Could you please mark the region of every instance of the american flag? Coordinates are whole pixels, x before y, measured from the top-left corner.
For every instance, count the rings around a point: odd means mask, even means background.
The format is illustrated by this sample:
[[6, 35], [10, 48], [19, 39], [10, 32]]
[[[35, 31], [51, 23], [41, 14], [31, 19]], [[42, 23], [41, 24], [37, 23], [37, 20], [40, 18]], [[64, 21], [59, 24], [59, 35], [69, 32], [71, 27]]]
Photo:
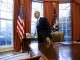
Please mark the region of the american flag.
[[25, 38], [24, 37], [24, 15], [23, 6], [21, 4], [18, 17], [17, 24], [17, 31], [20, 38], [21, 39]]

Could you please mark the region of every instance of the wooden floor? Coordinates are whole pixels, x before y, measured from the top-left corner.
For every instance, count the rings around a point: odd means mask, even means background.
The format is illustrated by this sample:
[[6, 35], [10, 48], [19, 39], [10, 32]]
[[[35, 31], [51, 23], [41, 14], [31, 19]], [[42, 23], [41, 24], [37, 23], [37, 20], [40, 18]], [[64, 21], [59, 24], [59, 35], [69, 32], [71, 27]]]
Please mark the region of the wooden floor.
[[[31, 53], [26, 51], [25, 53], [20, 52], [8, 51], [6, 52], [0, 52], [0, 60], [17, 60], [26, 59], [31, 57], [30, 54]], [[32, 41], [31, 43], [38, 43], [36, 41]], [[40, 60], [44, 60], [41, 56]]]
[[19, 52], [17, 52], [10, 51], [8, 52], [0, 53], [0, 60], [19, 60], [25, 58], [25, 59], [31, 56], [30, 55], [28, 52], [23, 53]]
[[[26, 53], [17, 52], [11, 51], [6, 52], [0, 53], [0, 60], [18, 60], [30, 58], [30, 54], [26, 52]], [[40, 57], [40, 59], [38, 60], [44, 60], [44, 58]]]
[[[53, 44], [52, 47], [47, 50], [43, 49], [46, 47], [44, 47], [45, 45], [41, 44], [43, 45], [40, 45], [42, 50], [40, 50], [47, 58], [58, 58], [56, 59], [50, 59], [52, 60], [80, 60], [80, 42], [76, 43], [71, 43], [67, 44], [65, 43]], [[31, 57], [30, 55], [31, 54], [27, 52], [23, 53], [19, 52], [10, 51], [8, 52], [0, 53], [0, 60], [19, 60], [24, 58], [25, 59]], [[39, 52], [38, 54], [39, 50], [38, 47], [37, 46], [38, 44], [34, 42], [32, 42], [34, 43], [30, 45], [34, 51], [35, 53], [35, 55], [39, 55]], [[41, 56], [40, 60], [44, 60], [46, 59], [43, 59]], [[55, 53], [57, 54], [57, 57], [54, 56], [56, 56]], [[53, 51], [57, 50], [56, 51], [56, 52]], [[49, 59], [48, 59], [48, 60], [49, 60]]]
[[[47, 48], [47, 45], [43, 43], [41, 44], [36, 44], [38, 43], [33, 44], [33, 42], [30, 46], [35, 55], [41, 55], [39, 54], [46, 56], [44, 58], [45, 60], [49, 59], [47, 60], [80, 60], [80, 42], [55, 42], [51, 44], [50, 47]], [[35, 49], [34, 47], [35, 45]], [[38, 45], [38, 46], [37, 47], [37, 45]], [[41, 53], [42, 53], [43, 54], [41, 54]], [[45, 59], [45, 58], [46, 58], [47, 59]]]

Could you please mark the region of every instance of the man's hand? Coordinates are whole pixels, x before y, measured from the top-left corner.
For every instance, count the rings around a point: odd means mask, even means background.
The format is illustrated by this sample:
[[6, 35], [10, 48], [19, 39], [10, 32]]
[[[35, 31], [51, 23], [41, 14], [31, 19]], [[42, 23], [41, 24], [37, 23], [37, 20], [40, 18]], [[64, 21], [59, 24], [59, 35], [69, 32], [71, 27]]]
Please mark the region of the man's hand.
[[46, 37], [46, 40], [47, 44], [51, 44], [50, 38], [48, 37]]
[[49, 37], [46, 37], [45, 43], [46, 43], [47, 48], [50, 46], [51, 42]]

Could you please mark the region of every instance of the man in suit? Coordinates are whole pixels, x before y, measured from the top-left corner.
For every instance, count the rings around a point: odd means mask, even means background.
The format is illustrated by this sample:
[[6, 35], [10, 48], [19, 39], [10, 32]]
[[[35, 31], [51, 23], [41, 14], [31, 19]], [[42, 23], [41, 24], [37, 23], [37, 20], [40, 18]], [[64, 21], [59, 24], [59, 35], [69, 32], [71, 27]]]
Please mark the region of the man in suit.
[[50, 44], [51, 41], [50, 41], [52, 37], [51, 36], [51, 31], [48, 21], [45, 17], [40, 17], [40, 12], [39, 11], [35, 11], [34, 16], [37, 20], [37, 29], [38, 39], [38, 43], [42, 43], [46, 42], [46, 43]]

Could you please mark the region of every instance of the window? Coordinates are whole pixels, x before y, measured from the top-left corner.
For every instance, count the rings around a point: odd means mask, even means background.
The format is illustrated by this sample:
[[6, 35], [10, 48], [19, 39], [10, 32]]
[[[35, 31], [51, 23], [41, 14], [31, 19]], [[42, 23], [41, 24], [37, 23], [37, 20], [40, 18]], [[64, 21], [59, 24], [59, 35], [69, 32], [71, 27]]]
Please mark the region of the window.
[[71, 39], [71, 21], [70, 8], [70, 3], [66, 3], [64, 4], [59, 4], [59, 18], [60, 26], [59, 24], [60, 29], [59, 30], [65, 33], [64, 36], [65, 34], [64, 38], [64, 41], [70, 41]]
[[14, 8], [13, 0], [0, 0], [0, 48], [10, 47], [13, 46], [13, 6]]
[[31, 34], [35, 34], [36, 27], [36, 23], [37, 21], [34, 16], [34, 12], [36, 11], [40, 11], [40, 16], [43, 17], [43, 3], [33, 2], [32, 3], [32, 13], [31, 26]]

